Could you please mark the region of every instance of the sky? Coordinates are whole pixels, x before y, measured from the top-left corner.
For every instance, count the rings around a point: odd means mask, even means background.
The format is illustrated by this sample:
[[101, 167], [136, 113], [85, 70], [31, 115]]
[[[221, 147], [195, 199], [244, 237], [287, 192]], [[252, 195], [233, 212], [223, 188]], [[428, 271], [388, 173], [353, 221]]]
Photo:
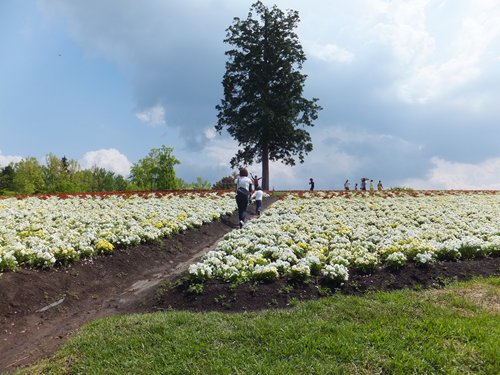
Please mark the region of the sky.
[[[229, 162], [239, 146], [226, 132], [216, 134], [217, 112], [215, 107], [223, 97], [222, 79], [227, 59], [224, 52], [232, 48], [223, 42], [234, 17], [246, 19], [253, 1], [231, 0], [106, 0], [67, 1], [63, 0], [1, 0], [0, 5], [0, 168], [32, 155], [42, 163], [47, 153], [78, 160], [83, 169], [94, 164], [127, 176], [131, 165], [147, 155], [152, 148], [174, 147], [173, 155], [182, 163], [176, 167], [176, 176], [190, 183], [198, 177], [213, 183], [232, 173]], [[363, 177], [383, 182], [384, 187], [404, 186], [416, 189], [500, 189], [500, 3], [496, 0], [263, 0], [265, 6], [298, 10], [301, 21], [296, 31], [307, 58], [301, 72], [307, 75], [304, 92], [306, 99], [318, 98], [323, 109], [312, 127], [308, 127], [314, 148], [302, 164], [290, 167], [277, 161], [270, 166], [270, 189], [309, 189], [309, 178], [314, 179], [317, 190], [342, 189], [346, 179], [353, 185]], [[253, 175], [261, 176], [261, 164], [248, 167]]]

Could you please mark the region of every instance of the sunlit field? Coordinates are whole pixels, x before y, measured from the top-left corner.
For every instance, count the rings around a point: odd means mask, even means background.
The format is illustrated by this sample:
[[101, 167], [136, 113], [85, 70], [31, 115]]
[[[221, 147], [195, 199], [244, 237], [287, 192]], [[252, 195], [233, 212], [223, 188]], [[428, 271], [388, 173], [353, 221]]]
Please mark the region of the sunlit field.
[[203, 224], [219, 219], [222, 215], [231, 214], [236, 208], [234, 192], [194, 191], [175, 192], [141, 192], [90, 194], [64, 194], [6, 198], [0, 200], [0, 271], [14, 269], [21, 265], [29, 267], [50, 267], [57, 263], [63, 264], [83, 258], [89, 258], [112, 252], [115, 248], [137, 245], [142, 242], [151, 242], [191, 228], [199, 227]]
[[347, 280], [349, 268], [355, 268], [358, 272], [368, 273], [376, 267], [385, 266], [396, 268], [404, 267], [405, 262], [413, 262], [421, 266], [427, 266], [438, 260], [470, 259], [482, 256], [500, 256], [500, 196], [492, 192], [439, 191], [433, 192], [398, 191], [364, 192], [321, 192], [291, 192], [285, 195], [259, 218], [252, 221], [239, 231], [234, 231], [226, 235], [215, 251], [210, 252], [198, 263], [191, 266], [189, 270], [191, 279], [195, 282], [202, 282], [210, 278], [221, 278], [228, 281], [273, 280], [286, 275], [305, 282], [310, 276], [320, 276], [341, 282]]

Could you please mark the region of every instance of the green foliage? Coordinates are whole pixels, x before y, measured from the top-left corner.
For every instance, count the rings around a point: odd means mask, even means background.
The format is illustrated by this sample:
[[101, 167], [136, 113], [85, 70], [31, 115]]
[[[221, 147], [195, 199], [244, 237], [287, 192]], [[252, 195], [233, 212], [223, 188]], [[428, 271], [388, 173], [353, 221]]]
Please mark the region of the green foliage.
[[235, 190], [236, 188], [235, 180], [238, 176], [237, 172], [233, 172], [233, 175], [231, 176], [224, 177], [219, 181], [214, 184], [213, 185], [212, 189], [215, 190]]
[[477, 257], [481, 257], [485, 255], [486, 250], [482, 250], [481, 246], [477, 246], [465, 244], [466, 245], [462, 245], [459, 249], [461, 256], [464, 259], [473, 259]]
[[13, 187], [15, 192], [21, 195], [26, 195], [43, 193], [45, 189], [44, 183], [41, 171], [41, 166], [35, 157], [28, 157], [14, 164], [15, 174], [13, 178]]
[[82, 190], [75, 180], [77, 174], [81, 172], [81, 168], [77, 160], [74, 159], [68, 160], [65, 156], [61, 159], [50, 152], [45, 158], [45, 165], [40, 166], [45, 188], [44, 189], [44, 193], [71, 193], [78, 192]]
[[138, 190], [138, 187], [130, 183], [126, 178], [111, 171], [108, 171], [95, 165], [89, 170], [82, 170], [77, 160], [64, 157], [60, 159], [50, 152], [45, 158], [45, 165], [40, 165], [36, 158], [30, 157], [24, 159], [17, 163], [12, 163], [4, 168], [0, 168], [0, 195], [25, 195], [43, 193], [53, 194], [62, 193], [94, 192], [105, 191], [123, 191]]
[[177, 182], [180, 190], [211, 190], [212, 186], [211, 182], [206, 181], [202, 181], [204, 180], [200, 177], [197, 177], [197, 181], [190, 184], [186, 183], [183, 179], [179, 178], [176, 179]]
[[192, 183], [191, 185], [193, 190], [211, 190], [212, 185], [211, 183], [207, 181], [203, 181], [201, 177], [197, 177], [197, 181]]
[[190, 184], [186, 182], [182, 179], [181, 178], [177, 178], [176, 180], [180, 190], [191, 190], [191, 184]]
[[[218, 123], [215, 127], [219, 134], [225, 126], [230, 135], [237, 140], [242, 148], [230, 161], [231, 167], [251, 165], [254, 161], [262, 163], [263, 189], [269, 191], [269, 161], [281, 160], [286, 165], [295, 165], [294, 157], [298, 155], [300, 162], [304, 162], [304, 155], [313, 150], [310, 133], [298, 126], [313, 126], [312, 121], [317, 119], [317, 112], [322, 108], [315, 103], [318, 99], [308, 100], [302, 97], [306, 76], [299, 72], [306, 57], [299, 42], [298, 36], [292, 31], [298, 26], [299, 16], [297, 11], [289, 10], [285, 13], [275, 6], [271, 9], [259, 1], [252, 5], [247, 20], [234, 19], [234, 24], [227, 29], [227, 37], [224, 41], [235, 48], [225, 52], [229, 59], [226, 63], [226, 72], [223, 78], [224, 98], [216, 108], [218, 112]], [[258, 18], [253, 18], [254, 13]]]
[[0, 169], [0, 195], [11, 195], [15, 194], [14, 191], [14, 181], [15, 171], [13, 167], [14, 163], [11, 163], [5, 167]]
[[179, 185], [175, 173], [174, 166], [181, 163], [171, 154], [174, 149], [163, 146], [159, 149], [153, 148], [145, 158], [140, 159], [138, 163], [134, 163], [131, 169], [131, 179], [140, 189], [147, 190], [179, 190]]
[[203, 284], [199, 283], [191, 283], [188, 288], [188, 292], [191, 293], [201, 294], [203, 291]]

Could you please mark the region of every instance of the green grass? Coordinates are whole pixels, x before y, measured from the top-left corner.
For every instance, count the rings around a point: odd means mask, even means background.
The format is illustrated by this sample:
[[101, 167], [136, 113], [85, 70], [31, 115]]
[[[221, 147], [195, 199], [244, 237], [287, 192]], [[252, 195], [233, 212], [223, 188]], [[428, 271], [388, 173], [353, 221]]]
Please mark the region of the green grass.
[[28, 373], [55, 374], [354, 374], [453, 374], [457, 373], [500, 374], [500, 315], [498, 309], [500, 298], [500, 278], [463, 283], [456, 283], [443, 290], [412, 291], [406, 290], [389, 293], [378, 292], [359, 297], [337, 294], [317, 301], [299, 302], [292, 310], [227, 315], [220, 313], [195, 313], [170, 311], [152, 314], [121, 316], [100, 320], [89, 324], [50, 359], [30, 369]]
[[279, 197], [284, 195], [288, 193], [285, 191], [273, 191], [271, 194], [271, 196], [279, 196]]

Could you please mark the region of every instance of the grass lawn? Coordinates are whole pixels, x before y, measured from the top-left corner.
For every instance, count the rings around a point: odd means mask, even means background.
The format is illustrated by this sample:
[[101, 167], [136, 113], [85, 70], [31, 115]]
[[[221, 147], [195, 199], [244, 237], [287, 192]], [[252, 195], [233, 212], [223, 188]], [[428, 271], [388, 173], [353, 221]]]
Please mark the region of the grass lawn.
[[449, 285], [446, 289], [416, 291], [404, 290], [390, 293], [376, 292], [357, 297], [338, 294], [315, 301], [297, 303], [293, 309], [229, 315], [218, 313], [197, 313], [170, 311], [139, 315], [121, 316], [96, 321], [89, 324], [51, 358], [21, 373], [50, 374], [333, 374], [450, 374], [458, 373], [500, 374], [500, 277]]

